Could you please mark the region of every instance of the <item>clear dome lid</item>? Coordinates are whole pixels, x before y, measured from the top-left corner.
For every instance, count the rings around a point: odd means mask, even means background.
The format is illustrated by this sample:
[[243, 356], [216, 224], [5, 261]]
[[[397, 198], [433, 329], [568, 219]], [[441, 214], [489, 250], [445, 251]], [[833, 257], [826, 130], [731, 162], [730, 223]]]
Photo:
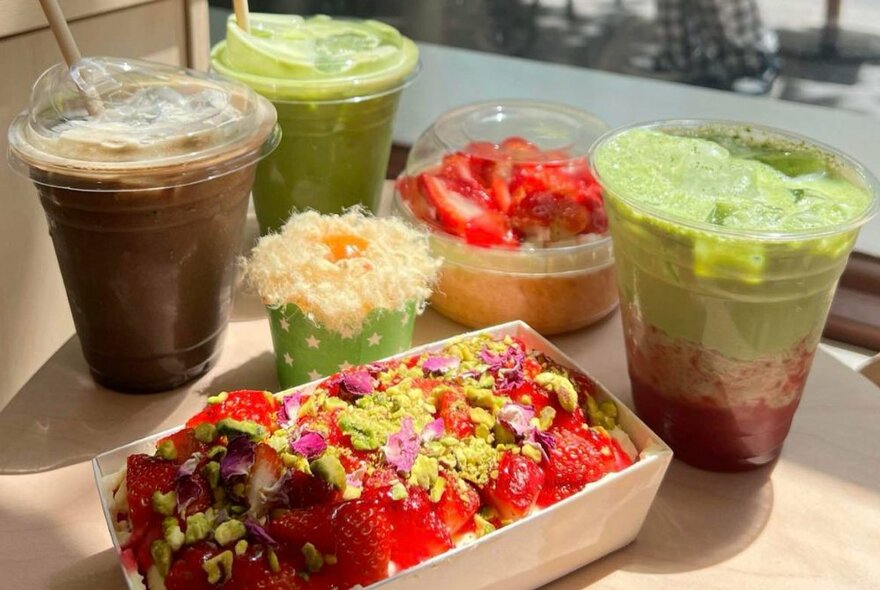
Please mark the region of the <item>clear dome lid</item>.
[[[494, 155], [518, 163], [550, 164], [557, 165], [586, 157], [593, 142], [609, 129], [603, 121], [583, 111], [562, 104], [515, 100], [498, 100], [467, 105], [444, 114], [416, 141], [407, 160], [407, 172], [412, 173], [439, 161], [444, 154], [457, 151], [469, 152], [481, 157], [492, 159]], [[538, 154], [533, 150], [523, 150], [519, 154], [511, 150], [499, 150], [505, 141], [512, 138], [521, 138], [538, 148]]]
[[64, 64], [57, 64], [45, 71], [33, 86], [29, 107], [12, 122], [9, 130], [10, 162], [14, 169], [41, 184], [66, 187], [74, 177], [87, 179], [98, 191], [103, 183], [115, 185], [121, 180], [136, 182], [141, 175], [164, 187], [195, 182], [230, 172], [252, 163], [273, 149], [279, 140], [274, 108], [268, 101], [241, 83], [186, 69], [150, 62], [108, 57], [82, 59], [69, 70]]
[[330, 17], [323, 15], [305, 17], [293, 15], [250, 13], [250, 32], [241, 29], [232, 14], [228, 20], [226, 39], [215, 46], [212, 52], [212, 67], [219, 73], [242, 81], [273, 100], [306, 101], [341, 101], [395, 91], [410, 81], [418, 69], [418, 50], [416, 45], [396, 29], [379, 21]]

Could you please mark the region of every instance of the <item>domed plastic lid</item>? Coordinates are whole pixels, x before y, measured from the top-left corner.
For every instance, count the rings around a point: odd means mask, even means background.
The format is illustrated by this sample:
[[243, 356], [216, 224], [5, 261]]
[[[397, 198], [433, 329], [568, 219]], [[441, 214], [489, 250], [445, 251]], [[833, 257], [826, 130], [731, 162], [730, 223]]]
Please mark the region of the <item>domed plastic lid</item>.
[[212, 50], [212, 67], [220, 73], [241, 80], [261, 93], [275, 100], [344, 100], [397, 90], [411, 78], [418, 65], [418, 50], [415, 44], [391, 26], [373, 20], [333, 19], [327, 16], [304, 17], [299, 16], [251, 13], [250, 18], [250, 33], [242, 30], [231, 15], [227, 25], [227, 38]]
[[[521, 156], [516, 154], [514, 150], [505, 150], [502, 157], [520, 163], [562, 163], [586, 156], [593, 141], [607, 130], [605, 123], [583, 111], [556, 103], [504, 100], [473, 104], [449, 112], [437, 120], [430, 131], [441, 145], [444, 152], [465, 150], [490, 159], [494, 153], [500, 153], [495, 148], [511, 138], [522, 138], [537, 147], [541, 153], [536, 157], [533, 150], [524, 150]], [[414, 156], [418, 157], [418, 149], [414, 149]]]
[[[231, 172], [252, 163], [275, 148], [279, 139], [274, 108], [269, 102], [242, 84], [189, 70], [155, 63], [117, 58], [97, 57], [82, 60], [71, 69], [60, 63], [47, 70], [37, 81], [32, 90], [29, 109], [15, 119], [9, 129], [10, 162], [14, 169], [42, 184], [102, 190], [103, 185], [120, 191], [120, 182], [165, 187], [196, 182]], [[93, 89], [99, 108], [88, 111], [86, 89]]]

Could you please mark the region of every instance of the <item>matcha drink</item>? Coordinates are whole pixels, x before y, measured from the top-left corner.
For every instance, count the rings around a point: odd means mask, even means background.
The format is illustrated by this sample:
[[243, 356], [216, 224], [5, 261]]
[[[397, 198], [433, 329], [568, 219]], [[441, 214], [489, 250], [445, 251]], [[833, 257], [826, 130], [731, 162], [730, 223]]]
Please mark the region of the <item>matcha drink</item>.
[[402, 88], [411, 80], [418, 66], [418, 51], [414, 43], [390, 26], [375, 21], [343, 20], [320, 16], [306, 18], [290, 15], [250, 14], [250, 34], [239, 28], [232, 16], [227, 23], [227, 38], [212, 50], [212, 67], [219, 73], [243, 81], [275, 103], [283, 133], [280, 147], [260, 164], [253, 193], [256, 212], [262, 234], [278, 230], [293, 212], [312, 209], [325, 213], [336, 213], [360, 203], [376, 211], [390, 152], [392, 125]]
[[593, 147], [592, 164], [605, 193], [614, 246], [633, 398], [639, 415], [671, 445], [679, 458], [698, 467], [716, 470], [744, 470], [764, 464], [777, 457], [794, 416], [835, 288], [860, 227], [877, 211], [877, 181], [859, 164], [832, 149], [786, 132], [734, 123], [672, 121], [619, 130], [604, 137]]

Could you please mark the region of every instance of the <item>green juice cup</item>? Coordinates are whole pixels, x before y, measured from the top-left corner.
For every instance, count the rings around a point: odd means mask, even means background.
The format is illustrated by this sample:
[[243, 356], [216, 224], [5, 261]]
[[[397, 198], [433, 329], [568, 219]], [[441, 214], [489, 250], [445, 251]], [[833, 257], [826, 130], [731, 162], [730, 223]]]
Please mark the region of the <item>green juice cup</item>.
[[878, 181], [858, 163], [831, 148], [788, 132], [739, 123], [696, 121], [668, 121], [617, 130], [600, 139], [592, 148], [591, 163], [604, 191], [615, 255], [630, 378], [637, 412], [674, 450], [678, 459], [709, 470], [734, 471], [756, 468], [777, 458], [788, 432], [821, 335], [836, 285], [861, 226], [878, 210]]
[[251, 33], [241, 30], [231, 16], [227, 25], [227, 38], [212, 49], [212, 67], [217, 72], [243, 82], [271, 100], [276, 108], [283, 138], [277, 150], [259, 165], [253, 192], [257, 218], [263, 235], [279, 229], [293, 212], [310, 209], [325, 213], [338, 213], [359, 203], [376, 213], [390, 153], [393, 122], [402, 89], [416, 76], [419, 62], [417, 46], [392, 27], [375, 21], [331, 19], [325, 16], [308, 17], [254, 13], [250, 15]]

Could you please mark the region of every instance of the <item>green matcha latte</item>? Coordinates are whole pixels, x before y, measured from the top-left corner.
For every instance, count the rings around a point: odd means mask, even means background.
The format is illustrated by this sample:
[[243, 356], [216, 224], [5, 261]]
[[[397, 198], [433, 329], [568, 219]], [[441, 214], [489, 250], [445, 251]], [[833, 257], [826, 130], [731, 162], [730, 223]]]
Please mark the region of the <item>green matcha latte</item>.
[[212, 68], [220, 74], [243, 82], [274, 102], [282, 132], [281, 143], [271, 159], [264, 160], [258, 170], [253, 193], [255, 208], [262, 234], [280, 230], [292, 212], [312, 209], [324, 213], [339, 213], [351, 206], [362, 204], [376, 213], [390, 153], [393, 122], [402, 90], [418, 70], [419, 57], [416, 45], [394, 28], [379, 21], [251, 13], [249, 31], [242, 30], [231, 15], [227, 23], [227, 38], [212, 49]]
[[614, 245], [630, 372], [637, 409], [686, 461], [712, 468], [744, 469], [767, 461], [778, 453], [803, 387], [836, 285], [861, 226], [877, 211], [876, 180], [857, 163], [827, 147], [792, 134], [744, 124], [683, 121], [633, 127], [610, 133], [594, 145], [591, 162], [604, 191]]

